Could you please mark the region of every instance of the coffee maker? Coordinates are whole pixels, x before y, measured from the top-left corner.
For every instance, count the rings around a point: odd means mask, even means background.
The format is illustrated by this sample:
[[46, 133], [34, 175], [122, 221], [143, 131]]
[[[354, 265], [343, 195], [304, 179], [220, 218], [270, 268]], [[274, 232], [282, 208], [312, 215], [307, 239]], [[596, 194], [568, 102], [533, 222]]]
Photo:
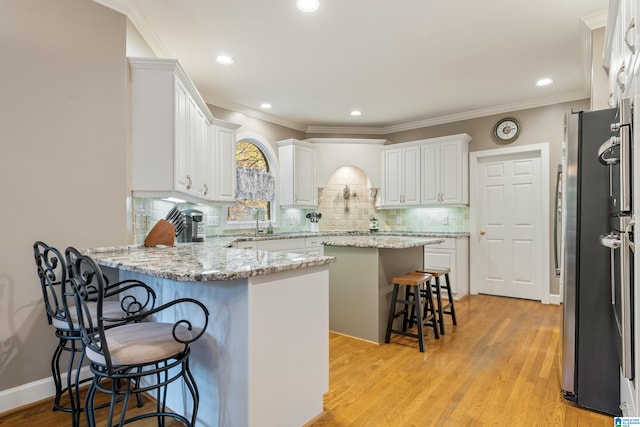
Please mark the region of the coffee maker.
[[181, 234], [177, 237], [180, 242], [204, 242], [204, 237], [198, 235], [198, 226], [203, 220], [204, 213], [200, 211], [195, 209], [187, 209], [182, 211], [182, 215], [184, 216], [185, 220], [185, 227]]

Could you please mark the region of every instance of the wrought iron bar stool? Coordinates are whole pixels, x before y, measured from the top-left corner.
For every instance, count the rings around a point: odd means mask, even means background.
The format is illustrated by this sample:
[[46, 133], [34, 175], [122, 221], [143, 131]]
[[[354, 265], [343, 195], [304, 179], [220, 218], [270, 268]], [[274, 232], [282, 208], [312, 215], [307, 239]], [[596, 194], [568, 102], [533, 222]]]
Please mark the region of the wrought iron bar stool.
[[[81, 379], [81, 369], [85, 354], [77, 317], [73, 309], [73, 294], [68, 279], [68, 271], [64, 256], [57, 249], [37, 240], [33, 246], [35, 261], [41, 286], [48, 323], [54, 327], [58, 343], [52, 357], [51, 367], [55, 390], [53, 409], [71, 413], [73, 427], [79, 426], [80, 415], [84, 410], [80, 397], [79, 387], [83, 383], [91, 380], [91, 378]], [[136, 304], [130, 307], [138, 311], [152, 308], [155, 303], [155, 294], [152, 289], [136, 281], [117, 282], [104, 288], [104, 293], [107, 298], [117, 295], [121, 291], [142, 287], [145, 298], [136, 300]], [[103, 308], [114, 320], [127, 315], [119, 301], [107, 301]], [[86, 293], [87, 304], [95, 312], [97, 289], [91, 289]], [[65, 370], [61, 367], [61, 357], [68, 352], [68, 362], [66, 368], [66, 385], [62, 377]], [[68, 398], [69, 404], [61, 400], [66, 394]], [[115, 321], [109, 325], [115, 325], [120, 321]], [[143, 404], [139, 398], [138, 405]]]
[[[88, 425], [92, 427], [96, 425], [94, 401], [97, 391], [111, 395], [107, 425], [113, 425], [117, 401], [122, 398], [120, 414], [116, 421], [118, 426], [146, 418], [157, 418], [158, 425], [165, 425], [166, 419], [176, 419], [188, 426], [195, 426], [199, 402], [199, 391], [189, 368], [190, 345], [204, 334], [208, 323], [209, 312], [202, 302], [188, 298], [177, 299], [147, 311], [127, 310], [130, 314], [116, 320], [125, 322], [108, 328], [109, 323], [114, 320], [104, 310], [103, 290], [106, 285], [101, 269], [93, 259], [70, 247], [65, 252], [83, 342], [85, 346], [90, 369], [95, 376], [88, 389], [85, 405]], [[174, 413], [166, 405], [167, 387], [176, 380], [181, 380], [192, 397], [191, 416]], [[155, 391], [156, 406], [154, 411], [137, 415], [127, 418], [126, 413], [131, 394], [147, 393]], [[179, 305], [184, 305], [184, 313], [189, 313], [189, 319], [181, 319], [173, 323], [163, 323], [152, 321], [158, 313], [173, 309]], [[96, 288], [98, 297], [94, 315], [84, 296]], [[183, 407], [188, 408], [186, 400]], [[128, 301], [126, 297], [120, 301]]]
[[[385, 343], [390, 343], [391, 333], [412, 337], [418, 339], [420, 352], [424, 352], [424, 335], [423, 326], [429, 326], [433, 327], [435, 338], [439, 338], [436, 314], [432, 293], [428, 292], [421, 292], [421, 289], [428, 285], [432, 277], [430, 274], [407, 273], [406, 275], [392, 278], [393, 289], [389, 312], [385, 341]], [[402, 329], [394, 329], [393, 326], [394, 319], [403, 316]], [[404, 298], [398, 298], [399, 290], [400, 286], [404, 286], [405, 292]], [[414, 322], [417, 326], [417, 333], [409, 332], [408, 329], [412, 327]], [[421, 298], [425, 298], [425, 308], [423, 314]], [[402, 305], [402, 309], [396, 312], [396, 307], [398, 304]]]
[[[451, 286], [449, 277], [450, 269], [448, 268], [430, 268], [428, 269], [418, 270], [417, 273], [430, 274], [435, 278], [435, 282], [432, 286], [433, 292], [436, 296], [437, 303], [438, 319], [440, 326], [440, 334], [445, 335], [444, 320], [444, 313], [451, 316], [453, 325], [457, 325], [455, 310], [454, 300], [452, 296]], [[441, 292], [446, 289], [448, 301], [447, 304], [443, 305]], [[444, 283], [441, 283], [440, 278], [443, 275], [445, 279]]]

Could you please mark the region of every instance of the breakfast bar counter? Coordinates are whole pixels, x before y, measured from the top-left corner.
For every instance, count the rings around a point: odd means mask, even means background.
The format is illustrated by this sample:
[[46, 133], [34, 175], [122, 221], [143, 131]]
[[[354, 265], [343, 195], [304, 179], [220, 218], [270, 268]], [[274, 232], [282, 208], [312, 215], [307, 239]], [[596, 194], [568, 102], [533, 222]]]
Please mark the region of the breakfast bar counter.
[[[192, 345], [191, 366], [200, 394], [197, 422], [199, 426], [301, 426], [323, 411], [323, 395], [329, 390], [328, 373], [328, 299], [329, 265], [335, 261], [334, 257], [225, 248], [225, 243], [212, 238], [202, 243], [190, 243], [164, 248], [145, 248], [141, 246], [89, 249], [82, 251], [94, 258], [102, 267], [116, 269], [120, 280], [137, 279], [149, 284], [157, 294], [157, 305], [182, 297], [194, 298], [204, 303], [211, 312], [206, 335]], [[168, 407], [183, 414], [192, 412], [182, 398], [183, 392], [177, 385], [169, 386]], [[171, 322], [189, 317], [186, 313], [175, 312], [157, 320]]]
[[392, 290], [391, 282], [392, 278], [423, 267], [424, 246], [443, 242], [439, 238], [404, 236], [368, 235], [370, 236], [328, 236], [324, 238], [325, 254], [337, 258], [339, 262], [329, 265], [329, 308], [330, 330], [345, 335], [376, 343], [383, 342], [385, 333]]

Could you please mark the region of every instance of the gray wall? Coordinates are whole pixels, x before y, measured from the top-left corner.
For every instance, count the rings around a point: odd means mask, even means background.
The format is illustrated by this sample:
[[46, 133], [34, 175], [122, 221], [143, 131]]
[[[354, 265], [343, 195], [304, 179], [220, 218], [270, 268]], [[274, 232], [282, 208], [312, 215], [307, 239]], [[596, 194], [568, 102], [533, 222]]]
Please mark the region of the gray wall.
[[50, 376], [50, 360], [56, 341], [46, 319], [32, 252], [33, 241], [42, 240], [63, 250], [70, 245], [85, 247], [127, 243], [126, 189], [127, 114], [125, 43], [126, 17], [88, 0], [2, 0], [0, 11], [0, 56], [2, 60], [2, 78], [0, 82], [0, 128], [2, 148], [0, 159], [0, 185], [3, 193], [0, 220], [0, 391]]

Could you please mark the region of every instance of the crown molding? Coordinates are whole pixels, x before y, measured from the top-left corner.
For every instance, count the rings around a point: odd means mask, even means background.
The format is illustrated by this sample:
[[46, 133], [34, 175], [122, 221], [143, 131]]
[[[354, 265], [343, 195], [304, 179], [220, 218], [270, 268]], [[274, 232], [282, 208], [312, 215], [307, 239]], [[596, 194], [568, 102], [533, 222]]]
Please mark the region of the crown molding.
[[260, 111], [213, 96], [204, 92], [201, 92], [202, 96], [208, 104], [242, 114], [246, 116], [258, 119], [302, 132], [306, 132], [307, 128], [306, 125], [291, 121]]
[[312, 134], [321, 133], [355, 134], [376, 135], [386, 135], [394, 133], [413, 130], [427, 127], [489, 116], [499, 114], [510, 113], [516, 111], [546, 106], [561, 103], [575, 101], [589, 97], [589, 88], [559, 95], [541, 98], [476, 110], [405, 123], [383, 127], [334, 127], [312, 126], [307, 127], [307, 132]]
[[[509, 104], [404, 123], [386, 126], [357, 127], [329, 126], [311, 126], [288, 120], [201, 92], [202, 97], [206, 103], [278, 125], [310, 134], [374, 135], [386, 135], [398, 132], [407, 131], [438, 125], [516, 111], [583, 99], [590, 97], [590, 87], [584, 89], [550, 97], [540, 98]], [[171, 56], [150, 23], [142, 13], [134, 0], [93, 0], [93, 1], [127, 16], [130, 21], [149, 45], [153, 52], [159, 57], [167, 57]], [[607, 12], [605, 11], [581, 18], [581, 22], [591, 30], [605, 26], [607, 22]], [[590, 46], [590, 37], [585, 37], [585, 50]], [[590, 52], [585, 56], [586, 61], [590, 58]], [[588, 66], [585, 72], [589, 73]], [[617, 4], [617, 0], [611, 2]]]
[[171, 56], [159, 37], [151, 24], [146, 17], [141, 11], [135, 0], [92, 0], [95, 2], [125, 15], [140, 34], [157, 57], [166, 58]]

